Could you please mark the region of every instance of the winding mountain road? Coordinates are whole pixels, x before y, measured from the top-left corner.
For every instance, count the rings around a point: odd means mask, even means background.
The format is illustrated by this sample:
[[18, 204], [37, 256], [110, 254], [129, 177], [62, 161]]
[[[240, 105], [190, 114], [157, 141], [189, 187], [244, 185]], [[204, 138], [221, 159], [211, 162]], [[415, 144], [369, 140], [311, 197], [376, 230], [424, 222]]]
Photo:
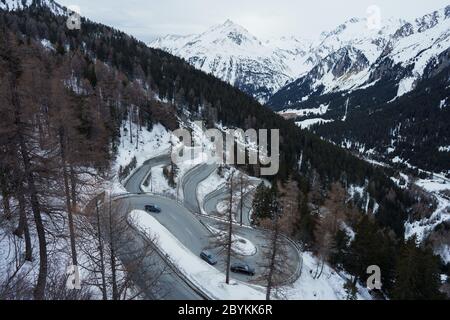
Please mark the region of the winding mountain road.
[[[162, 213], [151, 215], [156, 219], [193, 253], [198, 256], [206, 247], [219, 256], [219, 262], [215, 268], [225, 273], [226, 269], [225, 260], [217, 250], [211, 249], [212, 234], [209, 227], [217, 229], [223, 226], [224, 222], [215, 217], [207, 215], [201, 215], [200, 205], [197, 198], [197, 189], [199, 184], [217, 170], [217, 165], [200, 164], [187, 172], [181, 182], [184, 200], [181, 202], [162, 196], [144, 193], [141, 188], [141, 184], [148, 174], [152, 167], [171, 163], [168, 155], [162, 155], [149, 160], [136, 170], [124, 184], [128, 194], [117, 199], [126, 209], [123, 214], [127, 215], [131, 211], [137, 209], [142, 211], [147, 204], [156, 204], [162, 209]], [[261, 230], [250, 228], [250, 221], [249, 216], [251, 199], [245, 199], [245, 226], [234, 225], [235, 234], [249, 241], [257, 248], [256, 253], [250, 256], [237, 255], [232, 260], [247, 263], [255, 267], [257, 275], [262, 272], [260, 265], [263, 259], [262, 249], [267, 243], [266, 237], [267, 233]], [[164, 275], [160, 281], [160, 286], [168, 288], [167, 292], [163, 297], [170, 300], [201, 299], [207, 298], [175, 269], [174, 271]], [[217, 204], [224, 200], [227, 191], [225, 187], [219, 190], [213, 190], [205, 199], [204, 208], [208, 214], [216, 211]], [[286, 262], [286, 269], [292, 274], [291, 278], [296, 278], [301, 260], [297, 247], [287, 240], [289, 255], [293, 259]], [[142, 246], [142, 242], [147, 240], [136, 230], [136, 234], [132, 243], [132, 247]], [[246, 282], [253, 282], [253, 278], [233, 273], [232, 278]], [[165, 258], [161, 253], [157, 261], [162, 269], [165, 265]], [[139, 279], [139, 274], [136, 280], [138, 287], [140, 281], [145, 284], [144, 279]], [[149, 295], [149, 299], [155, 297]]]

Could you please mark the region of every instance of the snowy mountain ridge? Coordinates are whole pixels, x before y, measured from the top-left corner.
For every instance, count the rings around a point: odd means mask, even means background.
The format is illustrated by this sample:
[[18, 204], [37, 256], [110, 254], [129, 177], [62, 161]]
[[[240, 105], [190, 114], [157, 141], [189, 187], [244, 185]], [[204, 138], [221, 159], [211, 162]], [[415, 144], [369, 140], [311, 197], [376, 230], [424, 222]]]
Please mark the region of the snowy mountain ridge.
[[305, 62], [297, 58], [303, 56], [305, 44], [296, 38], [285, 38], [275, 43], [269, 41], [263, 42], [242, 27], [227, 19], [225, 23], [211, 27], [203, 33], [198, 35], [179, 36], [171, 35], [157, 39], [149, 44], [150, 47], [158, 48], [185, 59], [195, 67], [213, 75], [239, 88], [243, 91], [252, 95], [261, 102], [267, 101], [276, 91], [289, 82], [293, 81], [302, 71], [301, 67]]
[[411, 21], [392, 18], [383, 20], [380, 29], [369, 28], [367, 18], [352, 18], [332, 30], [323, 32], [316, 40], [303, 40], [292, 37], [261, 41], [244, 28], [228, 20], [224, 24], [213, 26], [202, 34], [185, 36], [169, 35], [149, 43], [149, 47], [158, 48], [185, 59], [195, 67], [213, 75], [235, 86], [264, 103], [281, 89], [286, 91], [299, 90], [301, 94], [293, 99], [276, 99], [276, 104], [270, 104], [279, 109], [287, 108], [299, 102], [304, 102], [312, 95], [351, 90], [372, 85], [389, 73], [389, 63], [399, 64], [405, 72], [399, 76], [399, 96], [412, 90], [416, 81], [422, 76], [428, 62], [449, 47], [448, 26], [447, 19], [450, 14], [450, 6]]
[[281, 110], [306, 101], [312, 96], [319, 96], [330, 93], [339, 92], [349, 92], [370, 87], [380, 81], [390, 81], [398, 85], [397, 98], [413, 90], [419, 81], [448, 63], [448, 58], [441, 56], [450, 46], [450, 31], [448, 20], [450, 13], [450, 6], [408, 22], [392, 19], [380, 30], [367, 30], [358, 34], [363, 20], [353, 19], [342, 25], [332, 32], [322, 34], [322, 41], [319, 45], [314, 47], [314, 51], [327, 55], [317, 61], [316, 65], [309, 73], [290, 84], [273, 96], [269, 104], [277, 110]]

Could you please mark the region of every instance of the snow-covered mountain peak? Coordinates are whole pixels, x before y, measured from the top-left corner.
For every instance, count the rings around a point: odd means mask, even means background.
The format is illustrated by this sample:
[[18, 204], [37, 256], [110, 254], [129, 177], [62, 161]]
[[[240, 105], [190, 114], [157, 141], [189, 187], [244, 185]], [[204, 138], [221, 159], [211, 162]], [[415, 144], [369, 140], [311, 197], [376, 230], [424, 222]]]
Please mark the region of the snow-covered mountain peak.
[[226, 20], [223, 24], [220, 24], [212, 27], [205, 32], [199, 35], [196, 39], [196, 43], [200, 42], [206, 45], [210, 44], [215, 45], [228, 46], [232, 47], [241, 46], [262, 46], [261, 41], [260, 41], [246, 29], [230, 20]]
[[227, 19], [224, 23], [217, 26], [217, 27], [225, 29], [233, 29], [237, 31], [248, 32], [245, 28], [238, 24], [234, 22], [230, 19]]

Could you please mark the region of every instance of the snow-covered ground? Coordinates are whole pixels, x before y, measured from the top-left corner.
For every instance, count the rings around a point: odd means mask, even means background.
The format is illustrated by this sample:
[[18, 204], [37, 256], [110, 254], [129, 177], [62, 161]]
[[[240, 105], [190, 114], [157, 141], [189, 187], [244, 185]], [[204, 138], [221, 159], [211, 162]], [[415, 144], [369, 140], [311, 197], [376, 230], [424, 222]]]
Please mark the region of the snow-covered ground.
[[116, 170], [120, 166], [125, 166], [130, 163], [134, 156], [136, 157], [137, 163], [137, 167], [141, 166], [146, 160], [150, 159], [169, 151], [171, 137], [171, 133], [162, 125], [158, 123], [154, 125], [151, 131], [149, 131], [144, 127], [139, 132], [139, 142], [137, 145], [137, 125], [133, 123], [131, 128], [133, 139], [130, 139], [130, 128], [128, 124], [124, 123], [121, 128], [121, 139], [116, 158], [115, 165]]
[[414, 84], [416, 80], [414, 77], [408, 77], [403, 79], [402, 79], [399, 84], [398, 90], [397, 97], [400, 97], [409, 92], [414, 88]]
[[416, 181], [416, 184], [427, 191], [432, 192], [439, 192], [447, 190], [450, 190], [450, 180], [443, 177], [438, 177], [434, 178], [428, 179], [423, 179]]
[[[318, 300], [347, 300], [347, 294], [343, 288], [350, 276], [343, 274], [339, 274], [327, 265], [325, 265], [322, 276], [318, 279], [314, 279], [318, 266], [318, 261], [310, 252], [304, 252], [302, 256], [303, 260], [303, 267], [301, 277], [291, 286], [286, 286], [284, 295], [285, 295], [287, 299]], [[364, 300], [370, 300], [372, 299], [367, 289], [358, 285], [358, 290], [357, 299]]]
[[392, 177], [391, 178], [391, 179], [398, 187], [403, 189], [407, 189], [409, 182], [409, 178], [406, 174], [400, 173], [400, 178]]

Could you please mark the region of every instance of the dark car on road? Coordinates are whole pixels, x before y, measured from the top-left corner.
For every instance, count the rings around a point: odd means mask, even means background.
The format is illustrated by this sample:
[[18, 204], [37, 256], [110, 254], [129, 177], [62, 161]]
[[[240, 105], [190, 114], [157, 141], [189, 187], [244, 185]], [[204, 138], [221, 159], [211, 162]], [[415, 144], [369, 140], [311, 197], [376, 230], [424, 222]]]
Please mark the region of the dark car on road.
[[230, 269], [230, 270], [235, 273], [239, 273], [251, 276], [253, 276], [255, 275], [255, 271], [253, 268], [246, 264], [240, 263], [235, 263], [234, 265], [233, 263]]
[[156, 206], [157, 205], [149, 204], [151, 205], [146, 205], [145, 207], [145, 211], [149, 212], [150, 213], [161, 213], [161, 211], [162, 211], [160, 207]]
[[217, 264], [217, 260], [210, 252], [206, 251], [202, 251], [200, 255], [201, 258], [205, 261], [211, 265], [215, 265]]

